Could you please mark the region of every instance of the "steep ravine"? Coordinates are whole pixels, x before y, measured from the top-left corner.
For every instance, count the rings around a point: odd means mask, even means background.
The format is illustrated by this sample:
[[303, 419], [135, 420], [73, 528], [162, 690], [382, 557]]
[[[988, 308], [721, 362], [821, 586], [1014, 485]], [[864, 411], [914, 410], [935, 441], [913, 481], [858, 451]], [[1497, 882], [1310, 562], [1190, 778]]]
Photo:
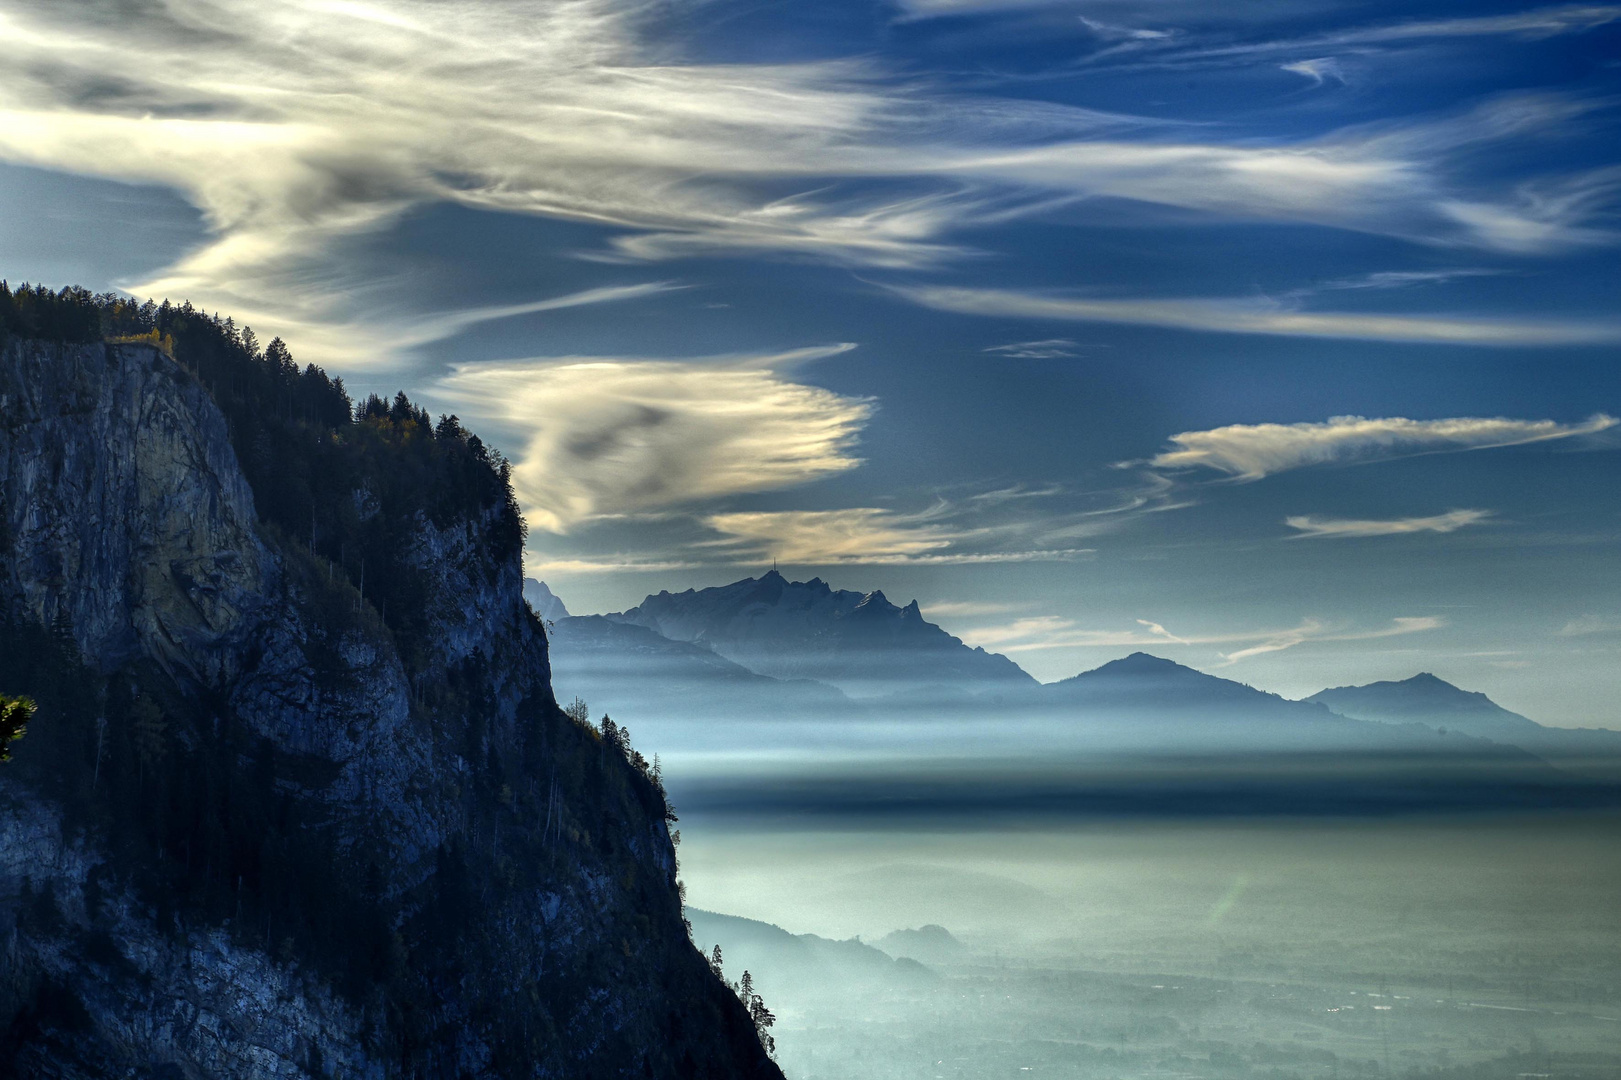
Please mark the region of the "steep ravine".
[[[634, 754], [560, 713], [552, 695], [544, 632], [525, 604], [507, 504], [419, 512], [371, 530], [372, 590], [312, 501], [308, 536], [262, 521], [240, 454], [257, 452], [193, 368], [146, 344], [49, 343], [12, 337], [0, 349], [0, 692], [35, 696], [40, 712], [0, 779], [0, 1073], [25, 1077], [778, 1077], [739, 1002], [711, 973], [684, 930], [664, 795]], [[351, 528], [366, 527], [393, 461], [381, 450], [356, 466]], [[400, 428], [377, 446], [410, 448], [415, 428]], [[386, 573], [393, 612], [372, 603]], [[315, 425], [310, 440], [346, 439]]]

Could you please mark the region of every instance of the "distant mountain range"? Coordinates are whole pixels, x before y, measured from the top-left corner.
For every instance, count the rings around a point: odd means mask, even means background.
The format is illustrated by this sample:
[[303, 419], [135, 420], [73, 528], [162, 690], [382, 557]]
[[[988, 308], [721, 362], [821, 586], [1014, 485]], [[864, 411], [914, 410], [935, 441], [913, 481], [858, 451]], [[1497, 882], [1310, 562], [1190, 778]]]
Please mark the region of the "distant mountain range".
[[1298, 702], [1140, 652], [1054, 683], [1040, 684], [1007, 657], [970, 646], [923, 618], [916, 601], [898, 607], [881, 594], [836, 590], [820, 579], [792, 583], [776, 571], [721, 587], [651, 595], [626, 612], [573, 618], [541, 581], [527, 581], [525, 594], [537, 611], [550, 610], [554, 683], [561, 698], [579, 694], [596, 707], [634, 717], [664, 718], [680, 707], [687, 718], [928, 719], [1063, 721], [1068, 747], [1096, 751], [1208, 754], [1358, 752], [1442, 755], [1513, 766], [1594, 759], [1621, 763], [1621, 731], [1551, 729], [1425, 673], [1404, 681], [1329, 689]]
[[1621, 760], [1621, 730], [1550, 728], [1501, 707], [1481, 693], [1465, 691], [1429, 673], [1421, 673], [1409, 679], [1327, 689], [1304, 700], [1321, 704], [1346, 717], [1388, 724], [1418, 724], [1442, 732], [1459, 732], [1522, 748], [1565, 767]]
[[745, 969], [751, 971], [769, 1002], [778, 991], [791, 986], [800, 995], [815, 987], [836, 995], [858, 984], [911, 984], [936, 978], [914, 957], [895, 957], [858, 939], [835, 940], [812, 934], [794, 934], [774, 924], [687, 907], [686, 914], [692, 927], [692, 941], [707, 955], [720, 944], [726, 978], [737, 981]]
[[555, 596], [544, 582], [526, 577], [523, 581], [523, 597], [542, 620], [551, 621], [568, 618], [570, 614], [562, 600]]
[[740, 718], [849, 715], [857, 706], [836, 687], [805, 679], [778, 679], [749, 670], [701, 644], [672, 640], [650, 629], [598, 615], [566, 617], [556, 619], [549, 628], [554, 690], [563, 703], [579, 695], [597, 712], [622, 717], [666, 715], [674, 711], [681, 715]]
[[748, 578], [723, 587], [651, 595], [629, 611], [607, 616], [610, 620], [647, 628], [675, 641], [701, 644], [754, 672], [780, 679], [814, 679], [839, 688], [853, 698], [877, 698], [908, 694], [937, 696], [1034, 687], [1037, 682], [1008, 658], [969, 646], [923, 618], [916, 601], [898, 608], [879, 591], [864, 593], [833, 589], [819, 578], [793, 583], [773, 569], [758, 579]]

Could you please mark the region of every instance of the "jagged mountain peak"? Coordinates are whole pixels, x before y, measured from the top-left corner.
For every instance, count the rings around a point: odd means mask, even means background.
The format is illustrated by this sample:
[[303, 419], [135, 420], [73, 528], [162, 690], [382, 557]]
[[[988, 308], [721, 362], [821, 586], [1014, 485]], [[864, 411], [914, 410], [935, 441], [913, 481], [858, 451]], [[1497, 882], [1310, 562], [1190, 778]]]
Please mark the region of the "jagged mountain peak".
[[546, 582], [525, 576], [523, 580], [523, 597], [541, 619], [553, 622], [570, 617], [570, 613], [561, 598], [551, 591]]
[[1034, 684], [1034, 680], [1008, 658], [970, 647], [924, 618], [916, 601], [897, 607], [880, 589], [867, 592], [836, 589], [820, 578], [792, 582], [774, 568], [758, 578], [747, 578], [722, 586], [650, 595], [639, 605], [609, 618], [644, 626], [677, 641], [703, 641], [720, 654], [757, 672], [779, 678], [808, 678], [826, 682], [858, 696], [876, 697], [924, 687], [950, 687], [956, 692]]

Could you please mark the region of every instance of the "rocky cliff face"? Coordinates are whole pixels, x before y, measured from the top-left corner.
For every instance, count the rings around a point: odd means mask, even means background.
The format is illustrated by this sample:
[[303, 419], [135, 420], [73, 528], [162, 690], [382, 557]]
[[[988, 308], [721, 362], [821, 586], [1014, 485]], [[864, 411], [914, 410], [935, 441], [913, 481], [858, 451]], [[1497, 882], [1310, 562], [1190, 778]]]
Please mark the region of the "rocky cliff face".
[[[226, 420], [194, 375], [150, 346], [45, 344], [14, 339], [0, 348], [1, 691], [37, 695], [41, 713], [0, 776], [0, 1052], [17, 1076], [777, 1076], [736, 999], [714, 978], [685, 936], [663, 794], [633, 753], [559, 713], [552, 696], [544, 633], [524, 603], [518, 554], [492, 541], [502, 505], [449, 515], [419, 512], [395, 527], [389, 573], [408, 578], [421, 610], [381, 612], [363, 594], [365, 576], [260, 521]], [[373, 500], [362, 474], [352, 500], [363, 520]]]

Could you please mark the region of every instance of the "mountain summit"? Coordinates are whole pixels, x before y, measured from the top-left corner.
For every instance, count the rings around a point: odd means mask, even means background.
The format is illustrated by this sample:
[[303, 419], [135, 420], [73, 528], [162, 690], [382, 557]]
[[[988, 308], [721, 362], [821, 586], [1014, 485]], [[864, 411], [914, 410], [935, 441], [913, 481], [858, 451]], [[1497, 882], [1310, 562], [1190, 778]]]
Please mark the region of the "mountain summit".
[[1517, 743], [1546, 729], [1528, 718], [1500, 707], [1483, 693], [1466, 691], [1428, 672], [1423, 672], [1401, 681], [1383, 681], [1361, 686], [1338, 687], [1324, 690], [1305, 700], [1323, 704], [1339, 713], [1360, 719], [1390, 723], [1420, 723], [1437, 728], [1449, 728], [1501, 742]]
[[563, 601], [552, 592], [545, 582], [532, 578], [523, 578], [522, 596], [538, 616], [543, 620], [550, 622], [569, 618], [570, 614]]
[[1389, 724], [1418, 724], [1441, 731], [1452, 731], [1520, 747], [1567, 767], [1621, 769], [1621, 731], [1548, 727], [1498, 705], [1483, 693], [1466, 691], [1426, 671], [1403, 680], [1326, 689], [1304, 700], [1321, 704], [1346, 717]]
[[699, 643], [756, 672], [782, 679], [809, 678], [831, 684], [856, 697], [874, 697], [936, 689], [954, 694], [979, 693], [1034, 686], [1036, 681], [1006, 657], [969, 646], [923, 617], [916, 601], [897, 607], [880, 590], [868, 593], [834, 589], [818, 577], [805, 582], [790, 581], [774, 569], [764, 575], [713, 588], [649, 595], [640, 605], [610, 618], [648, 628], [673, 640]]

